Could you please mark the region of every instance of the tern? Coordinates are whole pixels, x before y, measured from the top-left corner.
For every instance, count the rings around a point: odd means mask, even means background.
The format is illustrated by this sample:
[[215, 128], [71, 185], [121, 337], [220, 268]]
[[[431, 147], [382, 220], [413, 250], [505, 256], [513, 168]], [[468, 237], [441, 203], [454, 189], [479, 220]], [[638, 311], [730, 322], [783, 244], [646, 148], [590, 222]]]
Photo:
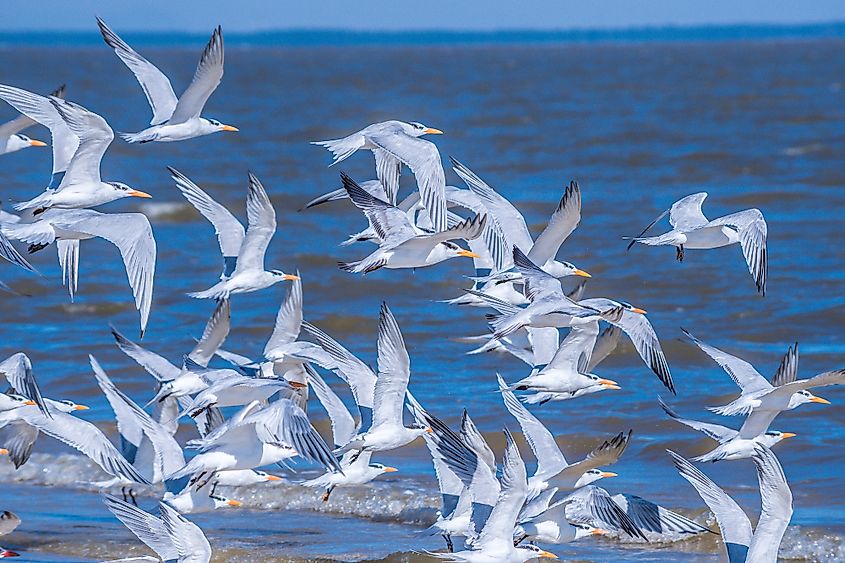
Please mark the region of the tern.
[[779, 461], [770, 449], [759, 443], [752, 458], [756, 466], [762, 503], [762, 512], [756, 527], [752, 533], [752, 525], [746, 514], [728, 494], [685, 459], [670, 450], [667, 450], [680, 474], [693, 486], [714, 514], [722, 534], [730, 563], [775, 563], [778, 559], [778, 550], [793, 512], [792, 494]]
[[140, 132], [120, 135], [129, 143], [164, 142], [180, 141], [221, 131], [239, 131], [234, 126], [223, 124], [216, 120], [200, 116], [207, 101], [222, 80], [224, 61], [224, 49], [222, 31], [220, 25], [215, 29], [203, 52], [191, 83], [178, 99], [175, 94], [169, 79], [155, 66], [135, 51], [107, 26], [101, 18], [96, 19], [104, 40], [133, 73], [144, 91], [153, 112], [150, 127]]
[[428, 214], [435, 232], [446, 230], [447, 226], [445, 187], [445, 174], [437, 147], [432, 143], [418, 137], [428, 134], [443, 134], [440, 130], [428, 127], [418, 122], [407, 123], [393, 120], [374, 124], [339, 140], [319, 141], [311, 143], [327, 148], [333, 155], [333, 164], [343, 161], [359, 149], [371, 150], [375, 157], [377, 174], [390, 204], [396, 205], [399, 188], [399, 177], [402, 164], [408, 166], [415, 175], [422, 203]]
[[271, 202], [262, 184], [254, 174], [249, 173], [249, 190], [247, 200], [248, 229], [239, 249], [236, 266], [231, 275], [205, 291], [189, 293], [191, 297], [205, 299], [216, 299], [227, 298], [233, 294], [257, 291], [271, 286], [282, 281], [297, 280], [298, 276], [286, 274], [279, 270], [265, 271], [264, 266], [265, 254], [276, 229], [276, 215]]
[[[768, 265], [767, 238], [767, 224], [761, 212], [757, 209], [749, 209], [712, 220], [706, 218], [701, 209], [703, 203], [707, 196], [707, 192], [701, 192], [687, 196], [676, 202], [643, 230], [642, 234], [632, 238], [628, 248], [637, 243], [653, 246], [660, 245], [676, 246], [678, 262], [683, 260], [685, 249], [713, 249], [740, 243], [750, 274], [754, 279], [758, 292], [765, 296]], [[667, 215], [673, 229], [661, 235], [650, 237], [643, 236], [651, 227]]]
[[[52, 207], [67, 209], [81, 209], [97, 206], [126, 197], [151, 198], [150, 194], [132, 188], [121, 182], [104, 182], [100, 175], [100, 163], [114, 137], [112, 129], [102, 117], [75, 103], [54, 97], [48, 98], [10, 86], [0, 85], [0, 97], [19, 111], [49, 128], [53, 131], [60, 127], [65, 127], [77, 137], [79, 143], [70, 160], [59, 185], [54, 189], [50, 188], [31, 200], [14, 205], [18, 211], [32, 210], [33, 215], [37, 215]], [[54, 174], [56, 164], [54, 158]]]
[[363, 189], [349, 177], [342, 173], [344, 186], [354, 204], [364, 212], [381, 239], [381, 243], [378, 249], [361, 261], [346, 263], [342, 262], [338, 264], [342, 270], [357, 273], [369, 273], [381, 268], [418, 268], [433, 265], [453, 257], [474, 257], [478, 255], [448, 241], [456, 239], [472, 239], [480, 237], [486, 222], [486, 215], [478, 216], [461, 222], [450, 228], [433, 233], [424, 233], [410, 223], [405, 213], [389, 203], [375, 197]]
[[[33, 139], [20, 133], [22, 131], [37, 123], [37, 121], [25, 115], [21, 115], [14, 119], [0, 125], [0, 155], [12, 153], [32, 146], [39, 147], [48, 146], [45, 142]], [[51, 93], [50, 96], [60, 98], [64, 97], [65, 86], [62, 85]]]

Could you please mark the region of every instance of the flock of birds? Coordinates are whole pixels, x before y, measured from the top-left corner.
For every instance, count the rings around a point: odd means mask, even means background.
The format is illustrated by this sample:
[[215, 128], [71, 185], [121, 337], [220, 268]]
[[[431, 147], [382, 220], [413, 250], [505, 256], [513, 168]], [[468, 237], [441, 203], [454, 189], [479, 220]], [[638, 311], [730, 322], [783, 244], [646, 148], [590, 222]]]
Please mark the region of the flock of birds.
[[[502, 465], [466, 411], [455, 430], [423, 407], [409, 391], [410, 359], [399, 326], [387, 303], [380, 309], [376, 372], [325, 331], [303, 320], [302, 282], [299, 275], [265, 267], [265, 253], [276, 230], [275, 210], [258, 177], [248, 175], [247, 227], [180, 171], [169, 169], [179, 191], [215, 228], [224, 265], [220, 280], [190, 297], [217, 301], [200, 341], [177, 365], [112, 329], [118, 347], [154, 377], [154, 394], [143, 407], [115, 386], [93, 355], [89, 359], [96, 381], [114, 411], [121, 440], [117, 447], [95, 426], [73, 415], [87, 407], [42, 396], [28, 356], [18, 352], [0, 364], [11, 390], [0, 396], [0, 424], [7, 432], [1, 446], [17, 468], [26, 463], [40, 433], [78, 449], [113, 478], [97, 484], [108, 491], [120, 486], [123, 497], [104, 495], [106, 507], [163, 561], [208, 562], [213, 551], [204, 533], [184, 515], [241, 504], [216, 493], [218, 485], [249, 485], [281, 479], [257, 469], [299, 457], [325, 468], [325, 474], [302, 483], [328, 502], [334, 488], [363, 485], [394, 469], [372, 459], [422, 438], [430, 451], [443, 503], [428, 534], [443, 536], [448, 550], [429, 554], [444, 560], [471, 562], [518, 562], [555, 556], [540, 547], [608, 534], [655, 542], [714, 532], [702, 524], [632, 494], [613, 495], [593, 483], [616, 474], [602, 469], [618, 461], [632, 438], [630, 430], [609, 438], [574, 463], [559, 448], [554, 435], [527, 407], [619, 388], [619, 383], [591, 373], [626, 333], [646, 365], [672, 394], [676, 390], [660, 342], [643, 309], [609, 298], [584, 297], [588, 272], [556, 257], [562, 244], [580, 223], [582, 191], [576, 182], [569, 183], [542, 233], [534, 239], [518, 209], [465, 165], [453, 159], [452, 167], [468, 188], [447, 186], [438, 147], [421, 137], [442, 132], [421, 124], [387, 120], [336, 140], [316, 142], [333, 153], [333, 165], [364, 149], [374, 154], [377, 178], [360, 183], [342, 173], [342, 187], [308, 202], [308, 208], [347, 198], [363, 213], [369, 225], [341, 244], [368, 242], [373, 250], [356, 261], [338, 263], [343, 271], [365, 274], [381, 268], [421, 268], [460, 256], [474, 259], [473, 287], [448, 303], [487, 310], [490, 333], [464, 339], [478, 346], [473, 352], [512, 353], [530, 366], [530, 374], [510, 384], [497, 374], [498, 389], [537, 461], [531, 476], [508, 428]], [[0, 256], [24, 269], [35, 270], [10, 241], [23, 241], [33, 253], [56, 243], [63, 281], [72, 297], [77, 290], [80, 241], [99, 236], [119, 248], [138, 311], [142, 338], [151, 310], [157, 246], [148, 219], [141, 213], [105, 213], [90, 209], [124, 197], [151, 197], [123, 183], [100, 179], [100, 162], [115, 136], [104, 118], [64, 98], [64, 87], [47, 96], [0, 84], [0, 97], [23, 115], [0, 128], [3, 153], [46, 144], [19, 133], [37, 121], [51, 131], [54, 169], [47, 190], [0, 215]], [[757, 468], [763, 509], [755, 530], [736, 502], [684, 457], [668, 452], [681, 475], [694, 486], [717, 520], [730, 561], [773, 562], [792, 513], [792, 495], [772, 447], [795, 434], [769, 430], [778, 414], [806, 403], [828, 403], [809, 389], [845, 383], [845, 370], [797, 379], [798, 348], [791, 347], [770, 383], [751, 364], [686, 334], [691, 341], [726, 371], [742, 391], [730, 404], [710, 409], [720, 415], [746, 417], [740, 430], [683, 418], [661, 400], [667, 416], [719, 442], [694, 462], [752, 459]], [[138, 79], [154, 113], [148, 129], [122, 137], [129, 142], [174, 142], [237, 128], [201, 116], [204, 105], [223, 77], [224, 48], [220, 27], [210, 37], [190, 86], [177, 98], [167, 77], [98, 19], [103, 38]], [[701, 211], [706, 192], [683, 197], [651, 223], [631, 244], [674, 246], [679, 261], [687, 249], [711, 249], [739, 244], [758, 292], [765, 295], [767, 270], [766, 221], [756, 208], [709, 220]], [[292, 282], [261, 355], [248, 357], [221, 349], [230, 329], [230, 300], [237, 294], [262, 290], [282, 281]], [[305, 409], [312, 391], [332, 421], [331, 446], [311, 425]], [[164, 491], [155, 514], [137, 507], [135, 485], [159, 485]], [[353, 415], [317, 369], [345, 381], [358, 409]], [[193, 420], [199, 436], [181, 445], [174, 437], [183, 416]], [[414, 174], [418, 190], [400, 200], [399, 177], [404, 166]], [[0, 515], [0, 534], [10, 533], [21, 521], [9, 512]], [[649, 237], [648, 231], [667, 214], [672, 229]], [[575, 289], [565, 293], [561, 278], [581, 280]], [[208, 367], [215, 356], [229, 367]], [[406, 407], [414, 422], [403, 421]], [[559, 342], [559, 328], [569, 333]]]

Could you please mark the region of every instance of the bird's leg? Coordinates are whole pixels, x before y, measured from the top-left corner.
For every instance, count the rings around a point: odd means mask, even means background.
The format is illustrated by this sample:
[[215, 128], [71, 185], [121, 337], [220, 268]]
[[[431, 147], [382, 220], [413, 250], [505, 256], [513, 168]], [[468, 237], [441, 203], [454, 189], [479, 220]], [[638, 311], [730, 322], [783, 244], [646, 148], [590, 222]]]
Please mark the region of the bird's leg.
[[360, 456], [363, 451], [364, 450], [358, 450], [358, 452], [354, 455], [352, 457], [350, 460], [349, 466], [350, 465], [352, 465]]
[[203, 482], [197, 486], [196, 490], [198, 491], [207, 485], [211, 480], [214, 477], [215, 473], [213, 472], [203, 472], [202, 475], [204, 475], [208, 474], [208, 475], [207, 479], [206, 477]]
[[454, 548], [452, 540], [450, 535], [448, 534], [444, 534], [443, 536], [446, 543], [447, 548], [450, 553], [454, 552]]
[[521, 543], [528, 537], [527, 534], [524, 534], [514, 541], [514, 547], [517, 547]]
[[685, 246], [681, 245], [676, 248], [676, 257], [677, 261], [682, 262], [683, 262], [684, 256], [684, 247]]
[[128, 492], [128, 493], [133, 505], [138, 506], [136, 495], [133, 488], [130, 488]]
[[42, 244], [30, 244], [28, 247], [28, 252], [31, 254], [35, 253], [47, 247], [48, 245], [49, 244], [45, 244], [41, 243]]
[[127, 502], [127, 497], [126, 486], [122, 486], [121, 491], [124, 503], [125, 502]]
[[330, 495], [335, 487], [337, 485], [330, 485], [325, 491], [322, 497], [322, 501], [324, 502], [328, 502]]
[[202, 471], [191, 478], [189, 482], [189, 486], [192, 486], [200, 480], [206, 473], [205, 471]]
[[210, 490], [209, 496], [214, 496], [216, 492], [216, 489], [219, 483], [220, 482], [216, 481], [212, 484], [211, 492]]

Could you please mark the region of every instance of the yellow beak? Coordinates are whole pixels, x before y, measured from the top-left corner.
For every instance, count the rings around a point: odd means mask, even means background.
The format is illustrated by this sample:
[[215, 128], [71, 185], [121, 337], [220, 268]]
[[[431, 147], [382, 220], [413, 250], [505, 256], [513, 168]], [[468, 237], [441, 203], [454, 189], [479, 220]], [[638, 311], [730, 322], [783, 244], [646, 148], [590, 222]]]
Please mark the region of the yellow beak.
[[73, 409], [74, 410], [78, 411], [81, 410], [89, 410], [90, 408], [90, 407], [83, 405], [75, 405]]
[[239, 501], [235, 500], [228, 500], [227, 503], [230, 506], [234, 507], [238, 507], [242, 505], [243, 504]]
[[237, 132], [240, 130], [239, 129], [233, 126], [229, 125], [223, 125], [221, 129], [223, 131], [233, 132]]
[[576, 269], [573, 275], [587, 278], [591, 278], [592, 277], [589, 273], [585, 271], [580, 269]]
[[604, 471], [600, 473], [603, 478], [616, 477], [618, 476], [618, 474], [613, 472], [608, 472]]
[[398, 471], [398, 469], [393, 467], [384, 467], [384, 472], [389, 473]]
[[643, 309], [636, 307], [632, 307], [631, 311], [639, 314], [643, 314], [643, 315], [647, 314], [647, 311]]
[[789, 438], [794, 437], [797, 435], [794, 433], [789, 432], [786, 432], [782, 433], [782, 438]]
[[0, 455], [8, 455], [9, 452], [8, 451], [6, 448], [0, 448]]
[[21, 404], [29, 406], [33, 406], [37, 404], [34, 401], [30, 400], [26, 400]]
[[811, 402], [823, 404], [832, 404], [827, 400], [817, 396], [813, 396], [810, 400]]
[[293, 281], [302, 279], [299, 276], [290, 274], [283, 275], [283, 279], [287, 281]]
[[145, 192], [137, 190], [131, 190], [128, 192], [130, 196], [134, 197], [147, 198], [152, 198], [153, 196]]
[[443, 131], [433, 128], [427, 128], [423, 130], [424, 135], [425, 134], [443, 134]]
[[37, 140], [31, 139], [29, 142], [31, 146], [35, 146], [40, 147], [48, 146], [47, 143]]
[[479, 255], [471, 251], [467, 250], [459, 250], [457, 254], [462, 257], [477, 258], [479, 257]]
[[542, 558], [558, 559], [558, 556], [550, 552], [546, 551], [541, 551], [537, 553], [539, 557]]

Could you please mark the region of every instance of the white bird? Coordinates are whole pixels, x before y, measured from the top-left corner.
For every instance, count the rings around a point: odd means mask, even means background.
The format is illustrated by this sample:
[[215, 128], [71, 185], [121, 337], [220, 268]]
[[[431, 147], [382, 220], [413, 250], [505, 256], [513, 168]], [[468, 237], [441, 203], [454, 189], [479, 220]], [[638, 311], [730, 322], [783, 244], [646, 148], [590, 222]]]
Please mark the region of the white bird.
[[214, 479], [214, 483], [221, 486], [234, 487], [243, 487], [268, 482], [279, 482], [283, 481], [282, 477], [254, 469], [246, 470], [221, 471], [216, 474]]
[[156, 245], [151, 226], [146, 216], [140, 213], [122, 213], [106, 214], [90, 209], [54, 209], [41, 213], [38, 220], [32, 223], [1, 224], [0, 228], [7, 236], [29, 243], [31, 251], [37, 251], [56, 241], [59, 252], [59, 260], [62, 270], [63, 280], [67, 285], [72, 299], [78, 285], [79, 241], [99, 237], [115, 245], [121, 253], [130, 286], [133, 292], [136, 307], [140, 314], [140, 331], [143, 338], [151, 309], [156, 257]]
[[188, 295], [195, 298], [209, 298], [216, 299], [227, 298], [233, 294], [257, 291], [271, 286], [281, 281], [298, 279], [298, 276], [290, 275], [278, 270], [265, 271], [264, 266], [265, 254], [276, 229], [276, 215], [271, 202], [262, 184], [254, 174], [249, 173], [249, 190], [247, 202], [248, 229], [239, 249], [236, 267], [230, 276], [205, 291], [190, 293]]
[[[0, 413], [7, 413], [25, 406], [32, 406], [36, 404], [35, 402], [20, 395], [14, 394], [0, 393]], [[4, 416], [0, 420], [1, 422], [5, 422], [8, 417]]]
[[223, 124], [216, 120], [200, 116], [210, 96], [219, 85], [223, 75], [224, 53], [222, 30], [220, 26], [216, 28], [203, 52], [191, 83], [177, 100], [169, 79], [160, 70], [130, 47], [98, 17], [97, 22], [104, 40], [133, 73], [144, 91], [153, 112], [151, 127], [137, 133], [120, 135], [129, 143], [157, 141], [162, 142], [180, 141], [221, 131], [239, 131], [234, 126]]
[[[45, 142], [33, 139], [20, 133], [38, 122], [25, 115], [21, 115], [14, 119], [0, 125], [0, 155], [12, 153], [32, 146], [41, 147], [48, 146]], [[64, 96], [65, 86], [63, 84], [49, 95], [61, 98]]]
[[13, 393], [20, 395], [29, 400], [38, 407], [46, 415], [50, 414], [35, 377], [30, 359], [26, 354], [19, 352], [12, 355], [0, 363], [0, 373], [7, 381]]
[[680, 474], [695, 487], [701, 497], [714, 514], [721, 531], [730, 563], [777, 563], [778, 551], [793, 512], [791, 491], [779, 462], [771, 450], [762, 444], [758, 444], [753, 458], [757, 471], [762, 504], [762, 513], [753, 534], [750, 520], [738, 504], [717, 485], [685, 459], [671, 451], [667, 450]]
[[[83, 209], [97, 206], [126, 197], [151, 198], [149, 194], [132, 188], [122, 182], [103, 182], [100, 175], [101, 161], [114, 137], [112, 129], [102, 117], [75, 103], [54, 97], [48, 98], [10, 86], [0, 85], [0, 97], [22, 113], [51, 129], [55, 143], [61, 143], [61, 147], [73, 148], [66, 132], [60, 134], [59, 129], [64, 127], [78, 138], [78, 145], [68, 163], [60, 184], [54, 189], [50, 188], [33, 199], [14, 205], [16, 211], [31, 210], [34, 216], [50, 208], [73, 209]], [[54, 157], [54, 174], [58, 163]], [[57, 139], [58, 134], [62, 140]]]
[[428, 134], [443, 134], [440, 130], [428, 127], [418, 122], [407, 123], [393, 120], [374, 124], [339, 140], [317, 141], [312, 143], [326, 148], [333, 153], [333, 164], [343, 161], [359, 149], [371, 150], [375, 158], [377, 175], [387, 196], [387, 202], [396, 205], [399, 188], [399, 178], [402, 164], [408, 166], [415, 175], [422, 204], [429, 216], [433, 229], [437, 232], [447, 229], [447, 210], [445, 192], [445, 174], [437, 147], [432, 143], [418, 137]]
[[200, 528], [180, 515], [176, 510], [163, 502], [159, 503], [160, 518], [148, 513], [133, 505], [106, 494], [104, 500], [108, 509], [139, 539], [157, 554], [163, 562], [192, 563], [208, 563], [212, 555], [211, 546]]
[[418, 424], [406, 427], [403, 422], [403, 407], [410, 375], [410, 361], [401, 332], [395, 318], [386, 303], [382, 303], [379, 319], [378, 356], [378, 377], [375, 385], [374, 394], [373, 425], [366, 431], [354, 437], [335, 453], [340, 454], [350, 450], [369, 451], [387, 451], [404, 446], [427, 432], [431, 432], [431, 428]]
[[564, 499], [553, 504], [539, 516], [532, 519], [520, 522], [516, 528], [515, 535], [517, 542], [521, 542], [527, 539], [542, 543], [562, 544], [572, 542], [585, 537], [605, 535], [609, 533], [604, 529], [570, 520], [566, 518], [566, 507], [573, 499]]
[[208, 491], [201, 490], [200, 484], [188, 485], [181, 491], [174, 492], [167, 490], [161, 500], [182, 514], [195, 514], [204, 513], [216, 510], [243, 506], [240, 501], [226, 498], [216, 494], [215, 487], [218, 483], [218, 476], [224, 472], [214, 473], [212, 489]]
[[[706, 218], [701, 209], [703, 203], [707, 196], [707, 192], [701, 192], [684, 197], [673, 204], [670, 209], [666, 210], [637, 236], [632, 238], [628, 248], [637, 243], [648, 245], [667, 245], [677, 247], [677, 261], [683, 261], [685, 249], [713, 249], [740, 243], [750, 274], [754, 279], [758, 292], [765, 296], [768, 264], [767, 241], [767, 224], [761, 212], [757, 209], [749, 209], [712, 220]], [[667, 215], [673, 229], [661, 235], [650, 237], [643, 236], [652, 226]]]
[[709, 452], [693, 459], [700, 462], [728, 460], [747, 459], [753, 456], [757, 444], [763, 444], [770, 448], [782, 440], [796, 436], [795, 433], [765, 430], [757, 435], [750, 435], [748, 428], [755, 425], [745, 425], [738, 431], [721, 425], [703, 422], [682, 418], [658, 397], [661, 406], [668, 415], [678, 422], [703, 433], [709, 437], [719, 442], [718, 446]]
[[473, 542], [471, 550], [460, 551], [455, 553], [430, 554], [443, 560], [471, 563], [523, 563], [534, 558], [548, 558], [557, 559], [556, 555], [532, 545], [515, 547], [513, 539], [517, 518], [528, 495], [528, 486], [526, 469], [512, 436], [505, 429], [506, 445], [501, 482], [501, 489], [498, 499], [477, 540]]
[[346, 175], [342, 174], [343, 183], [352, 201], [368, 218], [380, 239], [380, 247], [361, 261], [346, 263], [341, 261], [339, 265], [342, 270], [357, 273], [369, 273], [383, 267], [394, 269], [401, 268], [418, 268], [433, 265], [453, 257], [474, 257], [478, 255], [448, 241], [456, 239], [472, 239], [480, 237], [486, 222], [486, 215], [478, 216], [461, 222], [450, 228], [431, 233], [425, 233], [411, 224], [406, 214], [391, 204], [375, 197], [360, 187], [356, 182]]

